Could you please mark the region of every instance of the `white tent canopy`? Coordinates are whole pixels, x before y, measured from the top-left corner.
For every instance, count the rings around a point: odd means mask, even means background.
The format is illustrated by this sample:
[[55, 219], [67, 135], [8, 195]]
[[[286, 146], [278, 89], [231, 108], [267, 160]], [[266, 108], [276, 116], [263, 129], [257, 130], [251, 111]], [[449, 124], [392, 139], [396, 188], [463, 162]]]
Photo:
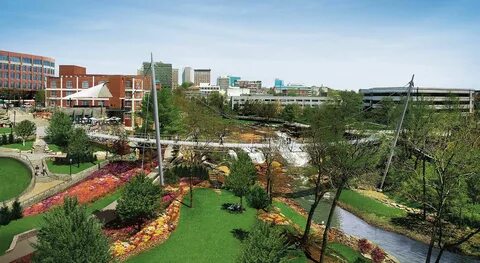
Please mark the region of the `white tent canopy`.
[[64, 99], [90, 99], [103, 98], [107, 99], [112, 97], [112, 95], [107, 86], [106, 83], [102, 83], [92, 87], [64, 97]]

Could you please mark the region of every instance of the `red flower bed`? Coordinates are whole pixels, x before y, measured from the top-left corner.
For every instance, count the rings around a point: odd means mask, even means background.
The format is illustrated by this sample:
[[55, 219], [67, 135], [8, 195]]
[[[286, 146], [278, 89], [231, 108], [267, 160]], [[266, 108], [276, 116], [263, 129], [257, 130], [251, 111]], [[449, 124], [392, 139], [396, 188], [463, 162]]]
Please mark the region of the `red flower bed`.
[[[29, 207], [24, 210], [24, 216], [34, 215], [45, 212], [54, 206], [62, 204], [65, 197], [71, 197], [76, 196], [81, 204], [91, 202], [111, 192], [129, 180], [135, 175], [142, 171], [138, 163], [132, 163], [118, 162], [108, 164], [100, 170], [94, 172], [84, 180], [74, 185], [68, 189]], [[149, 169], [145, 169], [145, 173], [150, 173]]]

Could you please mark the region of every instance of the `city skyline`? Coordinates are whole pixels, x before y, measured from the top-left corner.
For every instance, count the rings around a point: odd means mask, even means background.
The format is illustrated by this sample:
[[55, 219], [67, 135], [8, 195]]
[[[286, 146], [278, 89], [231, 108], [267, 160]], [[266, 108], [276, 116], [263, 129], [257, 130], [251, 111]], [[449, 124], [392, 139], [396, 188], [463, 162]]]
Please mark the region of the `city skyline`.
[[404, 86], [412, 74], [416, 74], [416, 85], [461, 88], [476, 88], [476, 73], [480, 68], [480, 55], [475, 46], [480, 39], [479, 18], [474, 14], [480, 3], [471, 1], [450, 2], [446, 1], [398, 2], [384, 4], [374, 1], [354, 1], [332, 2], [301, 1], [294, 3], [283, 1], [275, 1], [231, 3], [224, 1], [210, 1], [199, 3], [184, 1], [175, 6], [162, 2], [137, 3], [126, 1], [110, 4], [90, 1], [70, 2], [60, 5], [54, 1], [3, 2], [0, 14], [4, 19], [0, 33], [5, 36], [16, 36], [3, 39], [1, 49], [34, 54], [42, 54], [55, 58], [58, 64], [73, 64], [88, 67], [90, 72], [135, 74], [139, 64], [147, 59], [151, 50], [156, 61], [165, 61], [180, 69], [186, 66], [212, 69], [212, 79], [224, 75], [237, 75], [247, 80], [261, 80], [264, 86], [271, 87], [276, 77], [288, 83], [303, 83], [307, 85], [325, 85], [333, 88], [354, 90], [376, 86]]

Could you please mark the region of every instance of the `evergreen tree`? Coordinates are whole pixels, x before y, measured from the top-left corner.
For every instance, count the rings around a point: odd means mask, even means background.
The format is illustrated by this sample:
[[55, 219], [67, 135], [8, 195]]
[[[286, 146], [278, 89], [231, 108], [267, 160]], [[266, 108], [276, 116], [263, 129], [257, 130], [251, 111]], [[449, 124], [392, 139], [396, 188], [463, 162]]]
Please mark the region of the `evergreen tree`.
[[85, 206], [78, 204], [77, 198], [65, 198], [63, 206], [55, 208], [44, 216], [44, 220], [37, 235], [39, 241], [33, 246], [37, 249], [33, 259], [34, 262], [95, 262], [102, 263], [110, 262], [111, 258], [109, 250], [108, 240], [102, 233], [100, 224], [96, 218], [91, 216], [87, 211]]
[[11, 220], [14, 220], [19, 219], [23, 217], [23, 208], [17, 198], [13, 203], [10, 215]]
[[8, 225], [11, 219], [10, 210], [6, 205], [4, 202], [3, 205], [0, 209], [0, 225]]
[[244, 154], [239, 154], [238, 159], [232, 166], [231, 173], [226, 179], [225, 183], [227, 188], [231, 190], [236, 196], [240, 197], [240, 207], [243, 207], [243, 198], [248, 192], [251, 186], [255, 183], [256, 177], [256, 172], [255, 168], [248, 155]]
[[68, 149], [67, 147], [69, 158], [72, 158], [76, 163], [79, 168], [81, 162], [87, 161], [91, 161], [92, 153], [92, 149], [89, 142], [89, 139], [85, 131], [81, 128], [77, 128], [72, 131], [68, 144]]
[[239, 263], [264, 263], [283, 262], [287, 252], [286, 239], [279, 228], [272, 227], [265, 223], [261, 222], [257, 222], [249, 233], [247, 238], [244, 243], [240, 254], [236, 261]]
[[250, 190], [246, 196], [247, 202], [252, 208], [259, 209], [264, 209], [268, 207], [270, 203], [269, 197], [266, 191], [259, 185], [254, 185]]
[[53, 113], [53, 114], [48, 127], [46, 131], [49, 141], [59, 146], [67, 146], [68, 142], [68, 139], [72, 129], [72, 122], [69, 116], [63, 112], [57, 111]]

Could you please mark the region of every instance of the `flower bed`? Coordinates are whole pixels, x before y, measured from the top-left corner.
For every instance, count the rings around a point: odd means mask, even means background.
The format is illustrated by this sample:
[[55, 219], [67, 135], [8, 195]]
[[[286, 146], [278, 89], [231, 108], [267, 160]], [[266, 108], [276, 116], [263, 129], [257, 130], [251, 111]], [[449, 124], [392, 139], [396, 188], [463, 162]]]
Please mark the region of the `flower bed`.
[[162, 243], [167, 240], [171, 233], [176, 227], [178, 223], [181, 200], [186, 192], [188, 192], [189, 188], [186, 184], [180, 184], [177, 194], [177, 201], [173, 201], [173, 195], [171, 194], [164, 196], [165, 200], [169, 199], [171, 202], [166, 209], [165, 212], [154, 220], [147, 224], [138, 232], [125, 241], [119, 240], [115, 241], [111, 246], [111, 252], [115, 259], [124, 260], [131, 256], [147, 249], [151, 247]]
[[[130, 163], [120, 162], [118, 163], [111, 163], [99, 170], [94, 172], [84, 180], [74, 185], [68, 189], [29, 207], [25, 208], [24, 212], [24, 216], [34, 215], [45, 212], [54, 206], [62, 204], [65, 197], [70, 197], [77, 196], [79, 203], [89, 203], [111, 192], [131, 179], [132, 177], [141, 172], [141, 168], [138, 168], [139, 164], [137, 163]], [[149, 169], [145, 169], [145, 173], [149, 173]]]

